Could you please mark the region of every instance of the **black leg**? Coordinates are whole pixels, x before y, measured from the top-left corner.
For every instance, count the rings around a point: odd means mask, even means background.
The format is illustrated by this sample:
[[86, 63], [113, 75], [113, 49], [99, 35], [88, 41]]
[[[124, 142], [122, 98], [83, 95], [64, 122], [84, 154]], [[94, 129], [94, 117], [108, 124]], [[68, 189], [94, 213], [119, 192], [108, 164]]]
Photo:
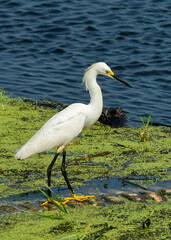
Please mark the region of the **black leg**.
[[74, 194], [73, 188], [72, 188], [68, 179], [67, 174], [65, 167], [65, 160], [66, 156], [66, 152], [64, 149], [63, 154], [62, 164], [61, 168], [62, 174], [65, 180], [70, 191], [71, 195], [75, 195]]
[[[51, 172], [54, 164], [59, 154], [60, 153], [56, 153], [52, 161], [47, 170], [48, 185], [49, 189], [51, 186]], [[48, 188], [48, 196], [52, 197], [51, 196], [51, 192]]]

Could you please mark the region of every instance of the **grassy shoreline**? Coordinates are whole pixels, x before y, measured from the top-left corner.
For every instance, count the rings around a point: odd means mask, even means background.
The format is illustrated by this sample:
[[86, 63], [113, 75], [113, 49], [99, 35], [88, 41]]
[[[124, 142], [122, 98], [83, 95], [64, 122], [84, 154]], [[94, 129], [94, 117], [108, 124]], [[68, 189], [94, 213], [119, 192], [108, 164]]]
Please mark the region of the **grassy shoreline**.
[[[140, 134], [145, 128], [124, 128], [116, 129], [105, 126], [97, 122], [93, 127], [82, 135], [82, 138], [75, 139], [73, 144], [68, 146], [67, 169], [69, 177], [73, 186], [80, 186], [85, 181], [92, 180], [98, 177], [104, 178], [111, 177], [137, 177], [141, 176], [154, 178], [151, 182], [170, 180], [169, 169], [169, 163], [171, 159], [171, 130], [169, 127], [157, 126], [159, 127], [150, 126], [148, 129], [147, 139], [146, 143], [142, 143]], [[1, 90], [0, 95], [0, 175], [1, 179], [0, 190], [0, 198], [11, 196], [14, 194], [38, 190], [46, 185], [46, 171], [56, 149], [44, 154], [38, 154], [24, 160], [15, 160], [14, 155], [15, 151], [23, 144], [51, 117], [58, 111], [55, 109], [45, 108], [30, 102], [26, 103], [20, 99], [10, 98]], [[119, 206], [114, 204], [102, 207], [96, 207], [91, 227], [86, 239], [169, 239], [169, 206], [170, 200], [168, 197], [166, 202], [159, 203], [137, 203], [126, 201], [124, 205]], [[28, 214], [19, 213], [11, 216], [6, 219], [6, 215], [1, 214], [0, 216], [3, 221], [0, 235], [1, 239], [48, 239], [46, 237], [59, 239], [71, 231], [71, 227], [65, 221], [61, 222], [57, 222], [37, 218]], [[77, 209], [71, 209], [74, 221], [80, 230], [88, 223], [91, 216], [92, 206], [87, 206]], [[61, 158], [55, 165], [55, 169], [53, 176], [53, 186], [62, 186], [66, 185], [60, 172]], [[152, 211], [154, 211], [154, 220], [152, 226], [148, 229], [142, 230], [142, 221], [149, 216]], [[91, 155], [96, 155], [104, 152], [110, 152], [110, 154], [76, 162], [75, 159]]]

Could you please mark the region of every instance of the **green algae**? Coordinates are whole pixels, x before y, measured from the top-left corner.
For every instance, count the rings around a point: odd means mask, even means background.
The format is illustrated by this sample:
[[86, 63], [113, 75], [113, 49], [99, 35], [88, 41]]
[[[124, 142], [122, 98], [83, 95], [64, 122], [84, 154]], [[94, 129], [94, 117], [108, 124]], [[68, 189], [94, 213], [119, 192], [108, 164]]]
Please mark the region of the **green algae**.
[[[104, 126], [98, 122], [89, 130], [83, 133], [82, 136], [73, 140], [76, 145], [70, 144], [67, 150], [67, 170], [70, 181], [73, 186], [81, 186], [86, 181], [93, 180], [94, 178], [121, 177], [135, 177], [151, 178], [150, 184], [154, 184], [158, 181], [163, 181], [170, 180], [169, 170], [171, 157], [171, 128], [160, 126], [159, 127], [151, 126], [148, 129], [147, 139], [146, 143], [141, 142], [140, 134], [144, 128], [131, 128], [113, 129]], [[47, 167], [50, 163], [56, 150], [57, 149], [53, 149], [47, 153], [37, 154], [27, 159], [21, 161], [14, 158], [15, 151], [23, 144], [51, 117], [59, 110], [46, 108], [30, 102], [26, 104], [19, 99], [9, 98], [4, 92], [0, 92], [0, 177], [1, 181], [0, 188], [0, 198], [11, 196], [15, 194], [25, 193], [38, 190], [46, 185], [46, 175]], [[170, 200], [159, 204], [155, 203], [145, 204], [126, 202], [122, 206], [112, 205], [105, 207], [96, 207], [91, 227], [86, 239], [169, 239], [169, 206]], [[44, 239], [48, 237], [51, 239], [55, 237], [59, 239], [72, 231], [72, 229], [66, 221], [56, 222], [31, 216], [27, 214], [20, 213], [9, 217], [2, 223], [0, 239]], [[79, 230], [82, 231], [91, 218], [92, 207], [86, 206], [82, 209], [71, 209], [71, 213], [76, 224]], [[60, 172], [61, 157], [55, 164], [52, 176], [52, 186], [67, 186]], [[142, 224], [150, 215], [153, 210], [154, 212], [149, 229], [143, 229]], [[78, 158], [90, 155], [95, 155], [104, 152], [111, 152], [108, 155], [93, 157], [84, 160], [76, 161]], [[1, 219], [6, 218], [6, 215], [1, 215]]]
[[[163, 204], [145, 204], [126, 201], [125, 204], [119, 205], [115, 205], [113, 204], [107, 207], [96, 207], [94, 213], [93, 219], [91, 223], [91, 226], [84, 240], [95, 239], [103, 240], [107, 239], [110, 240], [147, 239], [147, 240], [154, 239], [159, 240], [170, 239], [170, 216], [171, 212], [170, 205], [170, 200], [169, 200]], [[0, 235], [1, 239], [5, 240], [10, 239], [16, 239], [21, 240], [25, 239], [29, 240], [33, 239], [37, 240], [42, 239], [62, 239], [62, 237], [72, 235], [74, 232], [71, 225], [65, 220], [52, 220], [35, 216], [31, 214], [20, 213], [14, 216], [8, 216], [1, 226]], [[80, 235], [84, 230], [91, 219], [93, 208], [92, 206], [83, 206], [85, 207], [74, 209], [69, 209], [70, 214], [75, 225]], [[150, 219], [151, 224], [148, 229], [143, 229], [143, 222], [150, 217], [151, 213], [153, 213]], [[61, 217], [61, 213], [57, 210], [52, 212], [47, 212], [42, 214]], [[78, 238], [70, 238], [74, 240]]]
[[[118, 129], [112, 129], [109, 127], [104, 127], [98, 123], [88, 131], [84, 133], [82, 138], [75, 139], [76, 145], [69, 145], [68, 150], [67, 171], [71, 178], [76, 175], [81, 180], [89, 180], [99, 176], [103, 177], [116, 176], [124, 177], [129, 175], [160, 176], [163, 181], [169, 178], [167, 174], [171, 157], [170, 147], [171, 145], [171, 132], [170, 128], [164, 127], [150, 127], [148, 140], [145, 144], [141, 142], [140, 133], [143, 128], [130, 129], [126, 128]], [[14, 159], [14, 152], [23, 144], [52, 116], [57, 112], [57, 110], [40, 107], [36, 107], [30, 103], [26, 104], [16, 99], [9, 98], [3, 95], [1, 99], [2, 108], [0, 108], [0, 155], [1, 159], [0, 168], [0, 172], [2, 179], [6, 186], [10, 184], [20, 183], [21, 187], [24, 186], [23, 190], [29, 186], [31, 180], [35, 188], [37, 182], [37, 189], [41, 187], [46, 177], [46, 169], [52, 158], [52, 153], [57, 149], [51, 150], [49, 154], [38, 154], [22, 161]], [[97, 154], [105, 151], [112, 152], [108, 155], [77, 162], [73, 160], [82, 156]], [[54, 184], [64, 184], [60, 171], [55, 171]], [[59, 159], [56, 164], [56, 170], [60, 169], [61, 160]], [[8, 192], [6, 188], [6, 196], [10, 195], [11, 187]], [[4, 197], [4, 190], [0, 194], [2, 193]]]
[[[144, 129], [140, 128], [131, 129], [127, 128], [117, 129], [112, 129], [109, 127], [105, 127], [98, 123], [91, 128], [91, 129], [84, 133], [82, 138], [78, 138], [74, 141], [78, 145], [69, 145], [68, 149], [67, 170], [73, 185], [79, 185], [84, 181], [93, 179], [97, 177], [124, 177], [133, 175], [142, 176], [155, 176], [160, 177], [160, 181], [165, 181], [168, 177], [169, 162], [171, 158], [170, 145], [171, 147], [171, 133], [170, 128], [164, 127], [148, 127], [149, 136], [145, 144], [141, 142], [140, 132]], [[54, 109], [44, 108], [38, 105], [37, 107], [31, 103], [24, 103], [20, 100], [9, 98], [3, 94], [3, 100], [1, 96], [0, 121], [1, 126], [0, 133], [0, 173], [2, 185], [0, 191], [0, 196], [6, 197], [11, 195], [15, 192], [22, 192], [36, 190], [46, 185], [46, 170], [53, 157], [52, 153], [56, 152], [56, 148], [45, 154], [38, 154], [24, 160], [17, 160], [13, 157], [15, 152], [23, 144], [51, 117], [58, 111]], [[55, 169], [52, 180], [55, 186], [63, 186], [65, 183], [60, 171], [61, 160], [60, 157], [55, 165]], [[108, 155], [76, 162], [74, 159], [84, 156], [101, 153], [102, 152], [112, 152]]]

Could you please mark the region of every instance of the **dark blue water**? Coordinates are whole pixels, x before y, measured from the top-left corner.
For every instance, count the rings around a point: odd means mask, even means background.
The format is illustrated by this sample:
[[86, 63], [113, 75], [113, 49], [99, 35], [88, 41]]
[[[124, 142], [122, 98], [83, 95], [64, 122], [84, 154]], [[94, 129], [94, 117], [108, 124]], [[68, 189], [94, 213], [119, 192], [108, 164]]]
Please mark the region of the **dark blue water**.
[[122, 107], [129, 119], [130, 126], [135, 126], [140, 124], [140, 117], [151, 115], [153, 120], [155, 118], [157, 123], [171, 125], [171, 5], [170, 0], [127, 1], [123, 0], [108, 1], [104, 0], [87, 0], [83, 1], [75, 0], [58, 0], [54, 1], [44, 0], [32, 0], [28, 1], [18, 0], [0, 0], [0, 87], [4, 87], [6, 91], [16, 97], [28, 97], [34, 100], [47, 99], [58, 101], [68, 104], [75, 102], [81, 102], [88, 103], [89, 99], [89, 95], [85, 91], [84, 87], [80, 86], [82, 80], [83, 72], [88, 66], [95, 62], [102, 61], [106, 62], [113, 70], [120, 77], [131, 84], [134, 88], [130, 89], [120, 83], [105, 77], [99, 77], [99, 82], [103, 91], [105, 107]]

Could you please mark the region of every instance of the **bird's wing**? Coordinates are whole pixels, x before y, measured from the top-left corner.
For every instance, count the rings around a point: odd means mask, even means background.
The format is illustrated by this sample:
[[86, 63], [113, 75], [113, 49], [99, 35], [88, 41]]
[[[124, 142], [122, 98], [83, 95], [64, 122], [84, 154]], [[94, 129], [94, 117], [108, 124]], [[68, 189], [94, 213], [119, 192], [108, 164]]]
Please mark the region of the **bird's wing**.
[[80, 112], [75, 115], [68, 117], [68, 119], [64, 121], [57, 124], [56, 125], [54, 121], [53, 125], [52, 123], [48, 131], [46, 129], [44, 135], [46, 135], [46, 139], [47, 137], [50, 144], [49, 145], [49, 149], [53, 148], [54, 147], [58, 147], [63, 145], [65, 146], [69, 143], [76, 137], [80, 134], [84, 126], [85, 119], [85, 115], [81, 112]]
[[49, 150], [56, 147], [65, 146], [81, 133], [82, 130], [84, 126], [85, 118], [85, 114], [81, 111], [77, 111], [71, 114], [71, 110], [67, 111], [63, 111], [65, 112], [58, 115], [59, 114], [57, 114], [47, 122], [46, 122], [40, 130], [36, 132], [30, 140], [19, 150], [15, 156], [15, 157], [19, 159], [23, 159], [28, 157], [36, 153], [38, 153]]

